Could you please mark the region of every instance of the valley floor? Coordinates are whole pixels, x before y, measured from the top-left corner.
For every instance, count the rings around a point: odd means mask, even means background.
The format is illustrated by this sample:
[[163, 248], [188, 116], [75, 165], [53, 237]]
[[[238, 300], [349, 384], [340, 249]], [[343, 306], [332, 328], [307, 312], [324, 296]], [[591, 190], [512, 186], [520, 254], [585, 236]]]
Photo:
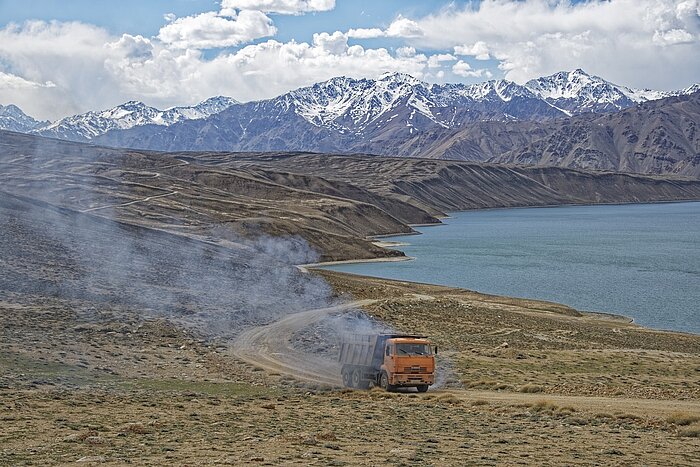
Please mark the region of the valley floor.
[[365, 312], [400, 329], [427, 334], [440, 346], [441, 385], [425, 394], [337, 389], [264, 369], [232, 356], [229, 343], [204, 341], [163, 320], [138, 318], [136, 311], [124, 310], [118, 318], [109, 313], [84, 323], [76, 317], [76, 305], [65, 300], [8, 292], [0, 295], [0, 465], [38, 465], [83, 463], [148, 464], [358, 465], [363, 464], [414, 465], [697, 465], [700, 461], [700, 336], [644, 329], [612, 316], [584, 314], [557, 304], [484, 295], [451, 288], [369, 278], [316, 270], [331, 284], [338, 295], [366, 301]]

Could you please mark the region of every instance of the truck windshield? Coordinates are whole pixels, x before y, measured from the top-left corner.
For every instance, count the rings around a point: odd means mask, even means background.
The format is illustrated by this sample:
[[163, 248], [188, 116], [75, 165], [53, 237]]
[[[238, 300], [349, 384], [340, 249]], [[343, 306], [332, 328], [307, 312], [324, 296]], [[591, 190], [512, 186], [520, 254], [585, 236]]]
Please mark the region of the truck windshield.
[[398, 355], [431, 355], [431, 348], [429, 345], [425, 344], [398, 343], [396, 346], [396, 351]]

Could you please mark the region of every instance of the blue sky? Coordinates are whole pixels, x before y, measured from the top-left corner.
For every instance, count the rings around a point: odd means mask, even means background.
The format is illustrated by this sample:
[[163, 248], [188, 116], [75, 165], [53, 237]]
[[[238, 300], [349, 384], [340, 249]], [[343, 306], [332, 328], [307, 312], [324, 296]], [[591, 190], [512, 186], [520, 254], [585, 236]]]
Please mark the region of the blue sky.
[[582, 69], [620, 84], [643, 88], [678, 89], [694, 83], [700, 76], [700, 0], [494, 0], [466, 1], [384, 0], [143, 0], [101, 1], [0, 0], [0, 104], [14, 103], [36, 117], [52, 119], [86, 110], [107, 108], [134, 98], [159, 107], [193, 104], [213, 95], [227, 95], [243, 101], [272, 97], [289, 90], [340, 75], [375, 78], [386, 72], [405, 72], [429, 82], [478, 82], [490, 79], [507, 79], [519, 82], [563, 70]]
[[[219, 2], [212, 0], [122, 0], [117, 2], [88, 0], [34, 0], [28, 1], [0, 0], [0, 27], [10, 22], [20, 22], [34, 19], [68, 21], [81, 21], [102, 26], [114, 34], [128, 33], [152, 36], [157, 34], [163, 23], [163, 14], [172, 12], [179, 17], [210, 11], [218, 8]], [[284, 41], [292, 39], [299, 41], [310, 40], [312, 33], [318, 31], [320, 22], [323, 29], [343, 30], [355, 27], [371, 27], [377, 25], [387, 25], [399, 14], [406, 16], [422, 16], [452, 3], [465, 5], [467, 1], [385, 0], [355, 0], [337, 2], [334, 10], [306, 15], [272, 15], [280, 30], [279, 39]]]

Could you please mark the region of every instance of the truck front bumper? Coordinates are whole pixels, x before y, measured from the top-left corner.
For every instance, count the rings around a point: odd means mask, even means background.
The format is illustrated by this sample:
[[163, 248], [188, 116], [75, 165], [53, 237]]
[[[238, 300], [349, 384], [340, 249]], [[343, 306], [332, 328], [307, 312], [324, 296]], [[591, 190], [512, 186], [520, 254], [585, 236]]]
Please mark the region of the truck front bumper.
[[434, 384], [434, 374], [393, 374], [391, 378], [390, 384], [398, 386], [410, 386], [423, 385], [425, 384], [430, 385]]

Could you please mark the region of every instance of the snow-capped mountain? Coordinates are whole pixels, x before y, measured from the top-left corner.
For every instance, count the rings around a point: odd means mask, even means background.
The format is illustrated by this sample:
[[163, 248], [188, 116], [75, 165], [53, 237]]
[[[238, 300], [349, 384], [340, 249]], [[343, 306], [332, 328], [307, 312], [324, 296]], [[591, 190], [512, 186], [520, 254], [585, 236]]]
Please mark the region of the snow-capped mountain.
[[125, 130], [140, 126], [149, 125], [168, 126], [182, 121], [206, 118], [239, 103], [230, 97], [216, 96], [208, 99], [194, 106], [188, 107], [175, 107], [163, 110], [148, 106], [138, 101], [130, 101], [113, 108], [101, 111], [91, 111], [86, 113], [64, 118], [53, 123], [35, 129], [31, 131], [40, 135], [76, 141], [86, 141], [91, 140], [112, 130]]
[[590, 75], [580, 69], [569, 72], [564, 71], [529, 81], [524, 85], [547, 102], [571, 115], [589, 112], [598, 113], [618, 111], [640, 103], [678, 95], [689, 94], [693, 92], [693, 86], [684, 90], [668, 92], [645, 89], [636, 89], [618, 85], [605, 80], [597, 76]]
[[[402, 114], [408, 112], [404, 122], [406, 127], [422, 127], [420, 120], [447, 127], [458, 125], [461, 120], [454, 117], [469, 111], [474, 111], [473, 118], [482, 118], [488, 120], [507, 120], [520, 118], [509, 113], [510, 102], [518, 100], [528, 101], [537, 100], [537, 96], [527, 88], [505, 80], [496, 80], [472, 85], [454, 84], [430, 84], [403, 73], [384, 74], [377, 80], [340, 77], [295, 90], [276, 98], [280, 103], [279, 107], [292, 110], [313, 125], [337, 130], [364, 133], [379, 125], [387, 124], [396, 119], [401, 120]], [[543, 118], [560, 116], [561, 112], [546, 105], [533, 110], [528, 117]]]
[[95, 139], [97, 143], [117, 146], [163, 150], [228, 150], [232, 151], [301, 150], [329, 152], [369, 152], [381, 154], [397, 154], [397, 147], [418, 137], [424, 139], [405, 152], [416, 155], [415, 151], [432, 144], [437, 132], [454, 130], [476, 122], [540, 122], [589, 112], [606, 113], [634, 106], [636, 103], [687, 92], [667, 93], [644, 90], [636, 90], [613, 84], [579, 70], [544, 77], [522, 85], [505, 80], [492, 80], [475, 84], [430, 84], [403, 73], [386, 74], [375, 80], [339, 77], [295, 90], [274, 98], [235, 105], [206, 118], [182, 121], [168, 126], [138, 126], [125, 130], [116, 127]]
[[0, 105], [0, 129], [18, 132], [28, 132], [38, 127], [48, 124], [48, 122], [44, 122], [38, 121], [27, 115], [17, 106], [11, 104], [6, 106]]
[[[542, 129], [544, 122], [586, 113], [614, 113], [643, 102], [700, 91], [700, 86], [694, 85], [682, 91], [666, 92], [634, 89], [612, 83], [579, 69], [538, 78], [522, 85], [506, 80], [492, 80], [475, 84], [432, 84], [403, 73], [384, 74], [376, 80], [339, 77], [295, 90], [271, 99], [241, 103], [225, 97], [214, 97], [192, 107], [175, 107], [163, 111], [134, 101], [106, 110], [76, 115], [30, 131], [45, 136], [124, 147], [164, 150], [215, 150], [238, 151], [292, 150], [331, 152], [368, 152], [382, 154], [439, 157], [480, 158], [500, 147], [498, 143], [512, 141], [508, 126], [492, 126], [498, 122], [526, 122]], [[475, 123], [483, 123], [478, 130], [482, 136], [469, 147], [450, 143], [448, 151], [444, 138]], [[497, 137], [492, 134], [494, 128], [500, 128]]]

